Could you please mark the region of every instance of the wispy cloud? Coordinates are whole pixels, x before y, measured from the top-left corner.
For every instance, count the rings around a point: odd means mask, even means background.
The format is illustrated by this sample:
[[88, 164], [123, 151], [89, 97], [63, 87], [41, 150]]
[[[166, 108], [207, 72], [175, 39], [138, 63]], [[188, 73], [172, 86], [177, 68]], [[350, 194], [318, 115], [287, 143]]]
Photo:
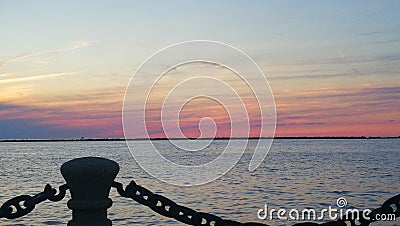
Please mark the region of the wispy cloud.
[[89, 40], [83, 40], [75, 42], [72, 45], [64, 49], [65, 51], [69, 51], [78, 49], [88, 47], [92, 45], [93, 45], [94, 42]]
[[268, 79], [273, 80], [289, 80], [296, 79], [294, 80], [305, 79], [326, 79], [336, 77], [345, 77], [349, 76], [349, 74], [343, 73], [337, 73], [333, 74], [326, 74], [308, 75], [291, 75], [275, 77], [271, 77]]
[[17, 62], [19, 61], [28, 59], [36, 55], [38, 55], [42, 53], [43, 52], [36, 52], [34, 53], [25, 53], [8, 59], [1, 61], [0, 62], [0, 68], [4, 66], [9, 63]]
[[347, 62], [347, 61], [344, 54], [342, 53], [340, 56], [342, 62], [350, 67], [353, 72], [353, 73], [358, 75], [359, 73], [357, 68], [349, 62]]
[[[346, 88], [311, 90], [309, 91], [280, 94], [276, 95], [278, 118], [278, 126], [319, 126], [329, 128], [333, 128], [345, 125], [347, 126], [352, 124], [362, 126], [390, 122], [395, 125], [396, 121], [389, 120], [396, 120], [400, 111], [397, 103], [400, 97], [400, 89], [399, 85], [377, 85], [375, 86], [361, 86], [350, 89]], [[387, 133], [391, 133], [388, 129]], [[372, 130], [367, 130], [372, 133]]]
[[4, 77], [12, 75], [13, 74], [5, 73], [4, 74], [0, 74], [0, 77]]
[[399, 43], [400, 41], [400, 39], [387, 39], [383, 40], [379, 40], [371, 41], [368, 43], [375, 44], [384, 44], [395, 43]]
[[361, 36], [372, 36], [384, 34], [383, 33], [382, 31], [371, 31], [369, 32], [363, 32], [358, 34]]
[[[90, 93], [79, 95], [54, 96], [47, 100], [34, 100], [27, 98], [31, 101], [26, 101], [18, 103], [14, 101], [0, 101], [0, 132], [0, 139], [16, 137], [21, 138], [38, 138], [35, 136], [40, 136], [40, 138], [75, 137], [122, 137], [121, 116], [122, 100], [124, 93], [122, 88], [117, 88], [113, 90], [97, 90]], [[9, 129], [13, 124], [15, 129]], [[37, 134], [31, 132], [36, 130]]]
[[383, 99], [379, 99], [379, 101], [383, 101], [392, 96], [396, 96], [396, 98], [400, 99], [400, 84], [395, 84], [391, 85], [385, 84], [380, 86], [379, 84], [375, 84], [375, 86], [361, 86], [349, 88], [325, 88], [309, 90], [301, 92], [285, 93], [276, 93], [274, 97], [279, 98], [291, 99], [292, 101], [296, 101], [299, 99], [305, 99], [309, 100], [318, 99], [326, 99], [328, 98], [333, 99], [337, 99], [343, 102], [343, 98], [356, 98], [355, 100], [359, 101], [362, 99], [370, 100], [378, 97]]
[[33, 58], [35, 63], [42, 64], [47, 62], [40, 57], [48, 57], [49, 55], [60, 54], [79, 49], [91, 46], [96, 42], [89, 40], [81, 40], [73, 43], [67, 47], [56, 50], [46, 50], [29, 53], [20, 54], [20, 55], [12, 57], [11, 58], [0, 61], [0, 68], [4, 67], [6, 64], [18, 62], [31, 59]]
[[52, 78], [59, 77], [67, 75], [73, 74], [73, 72], [68, 72], [70, 73], [55, 73], [39, 75], [26, 77], [15, 78], [5, 79], [0, 80], [0, 84], [9, 83], [18, 82], [22, 82], [36, 80]]
[[57, 55], [84, 48], [92, 46], [95, 42], [96, 41], [86, 40], [81, 40], [73, 43], [66, 47], [55, 50], [44, 51], [43, 54], [43, 55], [48, 56]]

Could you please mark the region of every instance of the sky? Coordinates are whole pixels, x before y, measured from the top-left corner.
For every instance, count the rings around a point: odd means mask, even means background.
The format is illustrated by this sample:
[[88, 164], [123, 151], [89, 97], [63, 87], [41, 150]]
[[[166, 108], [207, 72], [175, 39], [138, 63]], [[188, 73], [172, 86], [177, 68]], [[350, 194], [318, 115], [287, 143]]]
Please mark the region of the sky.
[[[30, 139], [100, 137], [123, 137], [122, 120], [122, 109], [125, 91], [134, 72], [147, 58], [164, 47], [189, 40], [212, 40], [229, 44], [243, 51], [255, 61], [267, 78], [275, 99], [276, 109], [276, 136], [400, 136], [400, 1], [394, 1], [266, 1], [150, 1], [0, 1], [0, 139]], [[211, 99], [199, 98], [185, 103], [180, 114], [180, 125], [184, 135], [190, 137], [197, 137], [201, 135], [198, 128], [199, 123], [205, 122], [205, 129], [217, 126], [216, 136], [231, 136], [231, 127], [229, 115], [221, 104]], [[166, 75], [149, 98], [150, 111], [146, 123], [152, 137], [164, 137], [159, 109], [165, 96], [178, 79], [201, 71], [216, 77], [235, 78], [228, 70], [210, 65], [187, 65]], [[241, 85], [233, 81], [232, 86], [237, 87], [249, 113], [252, 128], [250, 135], [259, 135], [260, 114], [257, 110], [257, 103], [249, 90], [240, 89]], [[176, 101], [191, 90], [180, 90], [181, 94]], [[214, 124], [208, 120], [202, 121], [205, 117], [214, 118]], [[201, 84], [212, 89], [213, 85]]]

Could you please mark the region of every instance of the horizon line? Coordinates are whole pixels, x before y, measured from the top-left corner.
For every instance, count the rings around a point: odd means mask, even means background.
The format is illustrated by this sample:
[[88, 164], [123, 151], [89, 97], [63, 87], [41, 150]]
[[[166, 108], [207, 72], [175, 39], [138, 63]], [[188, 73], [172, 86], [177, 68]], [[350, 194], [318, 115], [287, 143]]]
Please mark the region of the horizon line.
[[37, 139], [33, 139], [29, 138], [25, 139], [0, 139], [0, 142], [63, 142], [72, 141], [70, 142], [77, 141], [129, 141], [152, 140], [197, 140], [195, 139], [204, 140], [213, 140], [248, 139], [252, 140], [257, 139], [399, 139], [400, 136], [280, 136], [276, 137], [219, 137], [211, 138], [213, 137], [207, 138], [165, 138], [161, 137], [157, 138], [115, 138], [109, 137], [111, 138], [87, 138], [83, 137], [79, 138], [59, 138]]

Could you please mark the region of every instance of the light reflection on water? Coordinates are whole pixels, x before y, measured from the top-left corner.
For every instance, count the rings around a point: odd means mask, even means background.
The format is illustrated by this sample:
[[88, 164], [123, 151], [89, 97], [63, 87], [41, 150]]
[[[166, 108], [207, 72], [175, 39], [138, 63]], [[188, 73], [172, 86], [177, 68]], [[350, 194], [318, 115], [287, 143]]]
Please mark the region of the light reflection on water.
[[[252, 153], [247, 151], [238, 164], [229, 172], [218, 180], [204, 185], [192, 187], [180, 187], [166, 184], [153, 178], [138, 167], [129, 152], [125, 142], [59, 142], [37, 143], [0, 143], [0, 205], [12, 197], [23, 194], [35, 194], [41, 191], [46, 183], [56, 186], [62, 185], [64, 181], [59, 171], [61, 164], [71, 159], [86, 156], [97, 156], [112, 159], [120, 164], [121, 170], [116, 180], [127, 185], [132, 178], [139, 184], [159, 194], [164, 195], [180, 204], [205, 212], [216, 214], [224, 218], [245, 222], [249, 221], [275, 225], [291, 225], [297, 222], [257, 220], [257, 211], [266, 204], [272, 208], [302, 209], [307, 208], [321, 209], [330, 206], [336, 207], [336, 199], [342, 196], [347, 198], [350, 207], [365, 208], [376, 208], [390, 197], [400, 193], [399, 182], [400, 139], [380, 140], [275, 140], [266, 160], [256, 171], [251, 172], [247, 171]], [[147, 208], [121, 197], [112, 189], [110, 197], [115, 201], [109, 211], [109, 218], [117, 225], [137, 224], [142, 225], [181, 225], [178, 222], [158, 215]], [[70, 218], [71, 212], [66, 206], [69, 195], [63, 200], [55, 203], [47, 201], [38, 205], [31, 214], [16, 220], [0, 219], [0, 225], [65, 225]], [[189, 155], [182, 158], [181, 152], [174, 152], [167, 141], [157, 141], [156, 146], [163, 147], [163, 152], [171, 161], [206, 162], [214, 158], [228, 141], [218, 140], [211, 145], [208, 152], [194, 153], [195, 157]], [[398, 225], [399, 220], [396, 222], [381, 222], [372, 225]]]

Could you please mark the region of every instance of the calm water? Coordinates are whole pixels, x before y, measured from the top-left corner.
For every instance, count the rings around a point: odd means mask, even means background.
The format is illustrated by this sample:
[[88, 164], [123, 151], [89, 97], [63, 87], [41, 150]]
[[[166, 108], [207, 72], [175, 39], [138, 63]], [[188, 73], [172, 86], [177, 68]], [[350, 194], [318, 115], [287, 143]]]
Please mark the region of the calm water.
[[[97, 156], [111, 159], [119, 163], [121, 168], [116, 180], [126, 185], [132, 180], [156, 193], [167, 196], [180, 204], [199, 210], [216, 214], [224, 218], [238, 220], [243, 222], [254, 221], [272, 225], [291, 225], [295, 223], [276, 220], [258, 220], [256, 212], [266, 204], [271, 208], [303, 209], [308, 208], [322, 209], [331, 206], [336, 207], [336, 198], [346, 197], [350, 207], [375, 209], [387, 199], [399, 193], [400, 176], [400, 139], [381, 140], [275, 140], [267, 158], [257, 170], [252, 172], [247, 171], [252, 153], [246, 152], [238, 164], [226, 175], [215, 181], [204, 185], [192, 187], [180, 187], [169, 185], [154, 179], [137, 166], [124, 142], [60, 142], [26, 143], [0, 143], [0, 205], [12, 197], [23, 194], [34, 194], [41, 191], [46, 183], [59, 187], [64, 181], [59, 171], [62, 163], [73, 158], [87, 156]], [[121, 197], [112, 189], [111, 194], [114, 204], [109, 210], [109, 218], [113, 220], [114, 225], [180, 225], [180, 223], [158, 215], [147, 208]], [[71, 211], [66, 207], [67, 196], [64, 200], [55, 203], [47, 201], [37, 206], [31, 214], [16, 220], [0, 220], [0, 225], [65, 225], [70, 218]], [[218, 153], [225, 145], [227, 141], [215, 141], [206, 151], [192, 159], [187, 156], [183, 159], [180, 152], [168, 152], [168, 141], [157, 141], [157, 146], [165, 147], [166, 153], [171, 160], [206, 162]], [[400, 225], [399, 219], [395, 222], [380, 222], [372, 225]], [[139, 140], [136, 145], [142, 145]]]

